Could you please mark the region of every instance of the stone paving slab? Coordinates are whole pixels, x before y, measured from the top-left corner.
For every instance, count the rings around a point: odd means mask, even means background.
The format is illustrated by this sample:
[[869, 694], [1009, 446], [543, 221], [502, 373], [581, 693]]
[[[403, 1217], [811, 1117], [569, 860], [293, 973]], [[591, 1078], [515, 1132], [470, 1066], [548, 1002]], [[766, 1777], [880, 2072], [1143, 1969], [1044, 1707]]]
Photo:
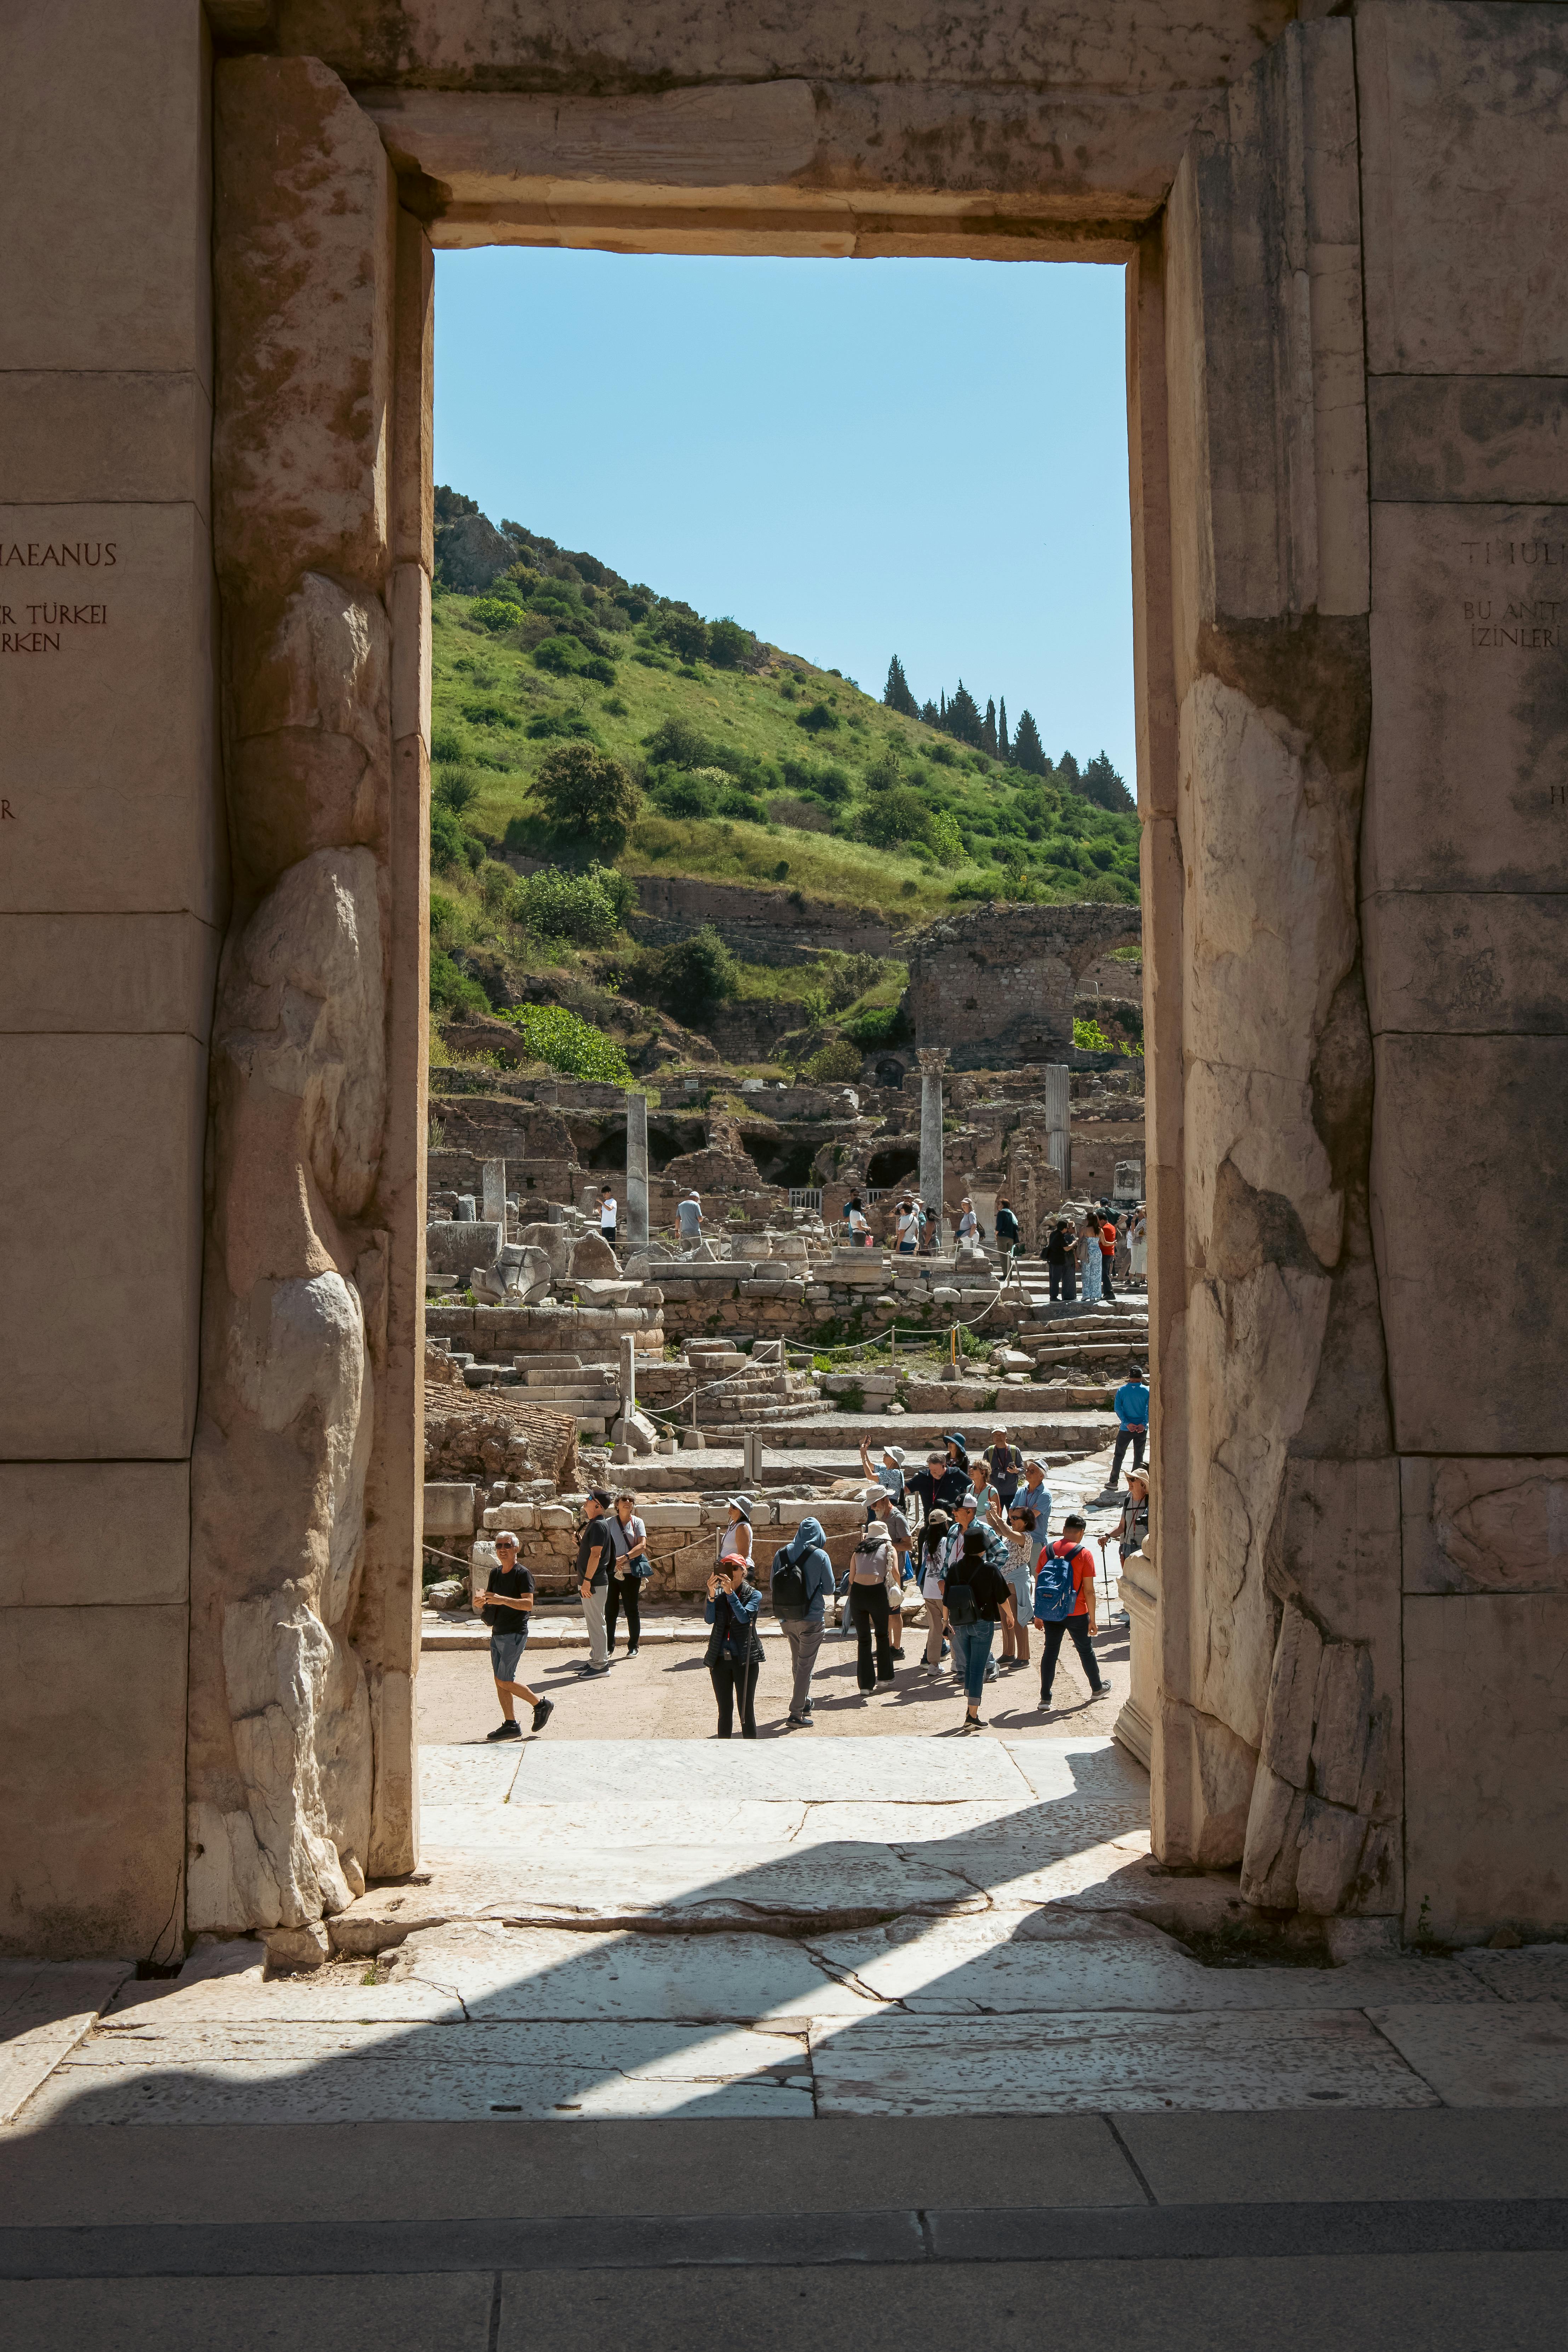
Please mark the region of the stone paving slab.
[[472, 2020], [726, 2021], [748, 2022], [784, 2016], [869, 2015], [874, 2004], [841, 1980], [798, 1941], [776, 1937], [720, 1934], [679, 1937], [507, 1927], [494, 1923], [464, 1923], [416, 1934], [387, 1959], [392, 1984], [452, 1991]]
[[1403, 2006], [1374, 2009], [1370, 2013], [1377, 2027], [1448, 2105], [1461, 2107], [1568, 2106], [1568, 2009], [1555, 2002], [1503, 2002], [1482, 2008]]
[[536, 1862], [523, 1850], [500, 1849], [482, 1858], [470, 1852], [427, 1849], [426, 1866], [413, 1879], [369, 1891], [329, 1924], [339, 1949], [366, 1952], [389, 1947], [412, 1929], [466, 1918], [491, 1918], [539, 1927], [596, 1926], [703, 1931], [729, 1927], [784, 1933], [800, 1922], [831, 1927], [901, 1914], [984, 1907], [985, 1897], [954, 1871], [897, 1855], [883, 1845], [857, 1844], [798, 1851], [667, 1846], [555, 1852]]
[[1026, 1804], [1030, 1790], [1009, 1750], [998, 1741], [886, 1736], [855, 1748], [851, 1759], [842, 1748], [796, 1738], [786, 1743], [695, 1740], [573, 1742], [551, 1748], [546, 1740], [528, 1747], [512, 1797], [513, 1803], [566, 1801], [588, 1789], [606, 1803], [665, 1797], [684, 1802], [706, 1796], [829, 1800], [852, 1794], [863, 1801], [944, 1803], [1000, 1796]]
[[62, 2060], [81, 2041], [132, 1971], [130, 1959], [57, 1963], [25, 1960], [0, 1960], [0, 2126], [12, 2122]]
[[29, 2109], [29, 2125], [267, 2125], [392, 2120], [474, 2120], [507, 2114], [539, 2121], [571, 2116], [653, 2116], [691, 2113], [810, 2116], [812, 2109], [809, 2050], [803, 2029], [693, 2028], [674, 2024], [490, 2023], [346, 2026], [299, 2021], [288, 2027], [288, 2055], [278, 2054], [276, 2030], [227, 2020], [219, 2025], [101, 2033], [57, 2071]]
[[418, 1769], [421, 1808], [465, 1805], [476, 1812], [495, 1811], [506, 1806], [521, 1763], [523, 1751], [520, 1744], [453, 1744], [423, 1746], [419, 1751]]
[[422, 1839], [426, 1851], [550, 1855], [579, 1854], [591, 1848], [608, 1853], [650, 1846], [666, 1848], [689, 1843], [694, 1849], [769, 1850], [791, 1845], [802, 1829], [809, 1808], [798, 1802], [700, 1800], [684, 1805], [674, 1800], [622, 1802], [609, 1807], [581, 1795], [574, 1803], [511, 1803], [482, 1811], [454, 1805], [422, 1805]]
[[1289, 1967], [1227, 1969], [1201, 1966], [1163, 1930], [1124, 1915], [997, 1912], [942, 1921], [904, 1921], [811, 1942], [813, 1957], [882, 2003], [897, 2002], [911, 2012], [974, 2012], [1005, 2017], [1039, 2011], [1206, 2011], [1222, 2010], [1345, 2010], [1400, 1997], [1488, 2003], [1493, 1998], [1459, 1963], [1379, 1962], [1331, 1970]]
[[159, 2032], [226, 2023], [270, 2024], [284, 2032], [297, 2023], [356, 2025], [364, 2022], [404, 2024], [460, 2023], [466, 2013], [459, 1995], [413, 1976], [392, 1973], [361, 1958], [328, 1965], [309, 1973], [266, 1978], [264, 1950], [258, 1940], [246, 1937], [238, 1942], [248, 1963], [218, 1975], [154, 1983], [137, 1989], [148, 1998], [108, 2013], [107, 2023], [111, 2028], [129, 2019], [145, 2020]]
[[1437, 2096], [1357, 2011], [1172, 2015], [1076, 2013], [1031, 2016], [1028, 2036], [1000, 2032], [993, 2021], [950, 2016], [938, 2021], [885, 2014], [840, 2031], [825, 2025], [811, 2034], [819, 2115], [1055, 2114], [1176, 2107], [1247, 2111], [1326, 2103], [1360, 2106], [1430, 2107]]
[[1568, 1944], [1537, 1945], [1514, 1951], [1494, 1951], [1489, 1948], [1468, 1948], [1463, 1955], [1464, 1964], [1504, 2000], [1528, 2002], [1553, 1999], [1568, 2003]]

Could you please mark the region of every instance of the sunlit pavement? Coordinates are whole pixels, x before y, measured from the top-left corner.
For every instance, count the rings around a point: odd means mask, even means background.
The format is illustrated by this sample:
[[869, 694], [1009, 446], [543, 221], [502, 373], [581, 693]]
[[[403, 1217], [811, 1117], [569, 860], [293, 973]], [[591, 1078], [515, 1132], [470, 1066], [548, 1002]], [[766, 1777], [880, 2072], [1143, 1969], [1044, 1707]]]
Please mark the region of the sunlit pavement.
[[0, 2311], [9, 2343], [152, 2352], [280, 2343], [520, 2352], [541, 2336], [674, 2352], [714, 2330], [767, 2344], [904, 2347], [983, 2327], [988, 2343], [1033, 2347], [1042, 2309], [1086, 2347], [1292, 2342], [1291, 2312], [1310, 2306], [1316, 2347], [1556, 2346], [1568, 2266], [1568, 1945], [1442, 1955], [1368, 1951], [1341, 1966], [1205, 1966], [1201, 1936], [1239, 1917], [1235, 1874], [1167, 1874], [1149, 1855], [1147, 1774], [1110, 1736], [1126, 1685], [1126, 1631], [1110, 1622], [1095, 1644], [1113, 1695], [1095, 1702], [1069, 1648], [1044, 1712], [1035, 1664], [1001, 1669], [972, 1736], [951, 1673], [925, 1673], [913, 1627], [893, 1683], [860, 1696], [852, 1640], [825, 1637], [811, 1731], [786, 1730], [788, 1646], [765, 1621], [758, 1738], [720, 1741], [700, 1643], [655, 1640], [591, 1678], [573, 1650], [538, 1651], [525, 1670], [558, 1704], [543, 1734], [491, 1745], [497, 1709], [484, 1650], [429, 1654], [421, 1664], [422, 1868], [369, 1891], [332, 1925], [337, 1956], [312, 1973], [268, 1978], [255, 1939], [200, 1946], [176, 1980], [136, 1981], [123, 1966], [1, 1967]]
[[706, 1673], [649, 1656], [586, 1690], [563, 1738], [432, 1744], [423, 1751], [424, 1864], [413, 1880], [371, 1889], [336, 1926], [348, 1954], [309, 1974], [267, 1980], [256, 1942], [201, 1947], [177, 1981], [128, 1982], [123, 1969], [0, 1969], [10, 2040], [0, 2158], [0, 2315], [19, 2347], [274, 2347], [284, 2339], [479, 2351], [590, 2336], [671, 2352], [715, 2328], [768, 2344], [938, 2342], [961, 2326], [1019, 2347], [1043, 2300], [1084, 2346], [1285, 2342], [1246, 2312], [1311, 2301], [1315, 2344], [1393, 2346], [1556, 2343], [1568, 2238], [1568, 1948], [1365, 1958], [1339, 1968], [1207, 1968], [1167, 1929], [1179, 1917], [1221, 1923], [1236, 1902], [1233, 1878], [1172, 1879], [1148, 1860], [1146, 1775], [1103, 1733], [1014, 1724], [1004, 1683], [979, 1738], [939, 1727], [952, 1698], [876, 1697], [877, 1737], [594, 1737], [586, 1717], [642, 1688], [663, 1722]]

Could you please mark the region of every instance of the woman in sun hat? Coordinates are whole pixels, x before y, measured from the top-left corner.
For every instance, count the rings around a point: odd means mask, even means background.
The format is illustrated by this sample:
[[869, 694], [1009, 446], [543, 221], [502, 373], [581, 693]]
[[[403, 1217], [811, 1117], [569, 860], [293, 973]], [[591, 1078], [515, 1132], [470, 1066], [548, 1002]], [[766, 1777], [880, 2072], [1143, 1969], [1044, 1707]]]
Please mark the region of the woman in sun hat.
[[717, 1533], [716, 1557], [721, 1559], [728, 1553], [744, 1559], [749, 1568], [753, 1558], [754, 1543], [749, 1504], [747, 1498], [732, 1495], [727, 1501], [727, 1518]]

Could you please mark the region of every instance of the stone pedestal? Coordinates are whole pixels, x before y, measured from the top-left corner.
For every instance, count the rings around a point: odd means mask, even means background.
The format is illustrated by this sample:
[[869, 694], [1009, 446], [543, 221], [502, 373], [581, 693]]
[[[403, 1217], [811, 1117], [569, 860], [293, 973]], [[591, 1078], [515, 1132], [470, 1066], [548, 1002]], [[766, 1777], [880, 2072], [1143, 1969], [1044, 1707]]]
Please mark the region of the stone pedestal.
[[506, 1211], [506, 1161], [499, 1159], [489, 1159], [482, 1163], [482, 1214], [486, 1223], [493, 1223], [501, 1228], [504, 1239]]
[[939, 1237], [943, 1206], [943, 1099], [942, 1074], [949, 1061], [946, 1048], [921, 1048], [916, 1052], [922, 1080], [919, 1178], [921, 1196], [936, 1225]]
[[627, 1245], [631, 1248], [646, 1247], [649, 1237], [647, 1110], [646, 1096], [635, 1091], [626, 1094], [626, 1192]]
[[1130, 1556], [1121, 1569], [1120, 1592], [1130, 1621], [1129, 1641], [1131, 1687], [1113, 1727], [1113, 1737], [1148, 1769], [1151, 1762], [1157, 1674], [1157, 1631], [1158, 1591], [1153, 1561], [1142, 1551]]

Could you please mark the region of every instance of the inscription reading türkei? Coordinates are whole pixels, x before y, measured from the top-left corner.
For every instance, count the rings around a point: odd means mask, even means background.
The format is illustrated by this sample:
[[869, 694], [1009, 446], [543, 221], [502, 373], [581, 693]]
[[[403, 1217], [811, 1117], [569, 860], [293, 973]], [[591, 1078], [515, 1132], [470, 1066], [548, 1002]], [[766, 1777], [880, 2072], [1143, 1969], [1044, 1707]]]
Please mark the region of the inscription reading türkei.
[[45, 602], [16, 606], [0, 603], [0, 653], [28, 654], [59, 652], [64, 630], [108, 626], [106, 604], [68, 604]]

